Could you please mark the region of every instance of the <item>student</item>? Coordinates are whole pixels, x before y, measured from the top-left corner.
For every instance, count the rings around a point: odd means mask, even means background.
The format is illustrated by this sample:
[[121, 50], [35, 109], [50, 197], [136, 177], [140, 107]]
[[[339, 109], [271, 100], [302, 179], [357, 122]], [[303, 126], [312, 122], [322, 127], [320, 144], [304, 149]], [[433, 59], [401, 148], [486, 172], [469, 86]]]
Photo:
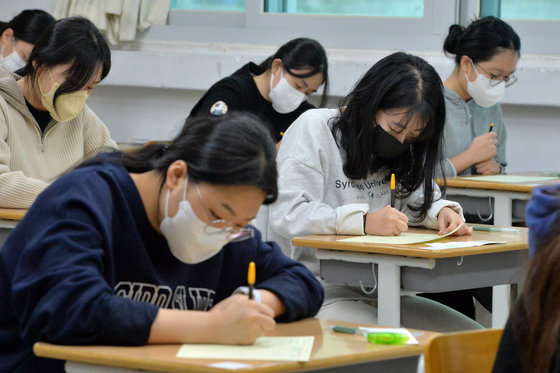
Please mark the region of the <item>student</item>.
[[444, 93], [446, 108], [446, 123], [444, 133], [444, 139], [442, 172], [447, 176], [468, 175], [472, 173], [487, 175], [504, 173], [506, 165], [506, 131], [499, 102], [503, 95], [505, 88], [515, 83], [517, 79], [514, 74], [520, 55], [520, 38], [507, 23], [493, 16], [488, 16], [472, 22], [466, 29], [459, 25], [452, 25], [443, 47], [446, 53], [455, 56], [456, 67], [452, 73], [444, 82]]
[[[504, 173], [506, 165], [506, 130], [499, 102], [506, 88], [515, 83], [517, 79], [514, 74], [520, 55], [520, 38], [508, 24], [496, 17], [488, 16], [472, 22], [466, 29], [460, 25], [451, 25], [443, 47], [447, 54], [455, 56], [456, 67], [452, 73], [444, 82], [444, 93], [446, 109], [446, 122], [444, 131], [443, 162], [437, 174], [449, 177], [475, 174], [490, 175]], [[492, 287], [469, 290], [425, 295], [436, 301], [442, 302], [462, 312], [470, 317], [474, 317], [475, 312], [473, 296], [488, 310], [492, 312]], [[492, 218], [482, 218], [479, 213], [471, 210], [465, 217], [468, 222], [492, 223]]]
[[560, 346], [558, 338], [560, 331], [560, 303], [558, 295], [560, 291], [560, 283], [558, 276], [560, 269], [560, 185], [535, 188], [527, 209], [527, 224], [529, 228], [529, 255], [531, 259], [521, 295], [512, 312], [504, 330], [493, 369], [493, 373], [544, 373], [560, 373]]
[[4, 65], [8, 70], [14, 72], [24, 67], [28, 60], [35, 43], [37, 42], [42, 32], [55, 22], [55, 19], [45, 11], [36, 9], [32, 10], [25, 10], [8, 22], [0, 22], [0, 64]]
[[219, 81], [210, 88], [194, 107], [190, 113], [191, 117], [195, 116], [215, 114], [224, 114], [228, 111], [242, 110], [255, 114], [271, 127], [271, 132], [275, 142], [279, 142], [283, 134], [291, 123], [297, 119], [300, 114], [314, 107], [307, 101], [307, 97], [323, 85], [323, 91], [321, 105], [325, 105], [328, 86], [328, 63], [326, 53], [322, 46], [314, 39], [299, 38], [290, 41], [284, 45], [274, 54], [258, 65], [252, 62], [247, 64], [230, 76]]
[[[247, 225], [262, 203], [272, 203], [277, 197], [276, 151], [268, 133], [254, 116], [240, 113], [218, 118], [199, 118], [187, 124], [184, 131], [170, 145], [156, 144], [128, 153], [104, 153], [87, 161], [79, 167], [56, 181], [40, 195], [16, 228], [0, 252], [0, 371], [37, 372], [63, 372], [63, 362], [33, 357], [32, 348], [33, 342], [42, 341], [60, 344], [139, 345], [150, 343], [203, 343], [250, 344], [265, 331], [273, 329], [276, 321], [290, 321], [315, 315], [321, 305], [323, 294], [321, 286], [304, 266], [286, 257], [275, 243], [262, 241], [259, 232]], [[256, 295], [251, 301], [240, 286], [247, 285], [247, 269], [251, 261], [256, 262]]]
[[58, 21], [45, 31], [37, 42], [25, 67], [21, 71], [23, 78], [0, 66], [0, 207], [17, 208], [28, 208], [39, 193], [56, 177], [85, 158], [93, 156], [102, 147], [117, 147], [104, 124], [85, 104], [86, 100], [97, 85], [109, 73], [111, 61], [109, 47], [94, 24], [84, 18], [66, 18]]
[[[442, 200], [440, 192], [433, 180], [435, 169], [438, 164], [445, 114], [441, 80], [435, 70], [421, 58], [403, 53], [396, 53], [382, 59], [370, 68], [345, 99], [341, 108], [309, 110], [297, 119], [285, 134], [277, 159], [279, 170], [279, 199], [270, 206], [268, 238], [276, 241], [296, 259], [303, 261], [314, 273], [318, 274], [318, 263], [312, 249], [290, 248], [290, 240], [293, 236], [316, 234], [366, 235], [397, 235], [407, 230], [409, 225], [420, 225], [447, 233], [463, 223], [461, 208], [457, 203]], [[374, 322], [378, 320], [354, 318], [353, 314], [361, 306], [355, 303], [346, 308], [334, 308], [328, 313], [322, 312], [320, 316], [344, 317], [359, 322]], [[480, 326], [442, 305], [446, 312], [464, 321], [444, 327], [450, 330]], [[390, 173], [395, 173], [399, 185], [396, 208], [390, 206]], [[360, 297], [347, 287], [326, 294], [329, 301], [335, 298]], [[413, 297], [406, 302], [426, 304], [433, 308], [435, 302]], [[455, 234], [459, 235], [471, 234], [472, 230], [463, 225]], [[426, 320], [423, 328], [439, 328]], [[403, 325], [421, 327], [407, 322], [403, 313]], [[428, 317], [436, 323], [440, 321], [433, 314]], [[370, 308], [363, 313], [369, 316], [374, 313]]]

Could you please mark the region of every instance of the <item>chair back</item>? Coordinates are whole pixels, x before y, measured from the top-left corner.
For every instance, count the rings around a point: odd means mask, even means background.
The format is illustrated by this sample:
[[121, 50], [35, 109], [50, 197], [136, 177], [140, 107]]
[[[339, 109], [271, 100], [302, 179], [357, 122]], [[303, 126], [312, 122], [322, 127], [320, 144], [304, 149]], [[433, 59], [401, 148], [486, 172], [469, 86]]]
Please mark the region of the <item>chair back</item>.
[[425, 351], [425, 373], [490, 373], [493, 367], [503, 329], [486, 329], [482, 330], [449, 333], [440, 335], [431, 340]]

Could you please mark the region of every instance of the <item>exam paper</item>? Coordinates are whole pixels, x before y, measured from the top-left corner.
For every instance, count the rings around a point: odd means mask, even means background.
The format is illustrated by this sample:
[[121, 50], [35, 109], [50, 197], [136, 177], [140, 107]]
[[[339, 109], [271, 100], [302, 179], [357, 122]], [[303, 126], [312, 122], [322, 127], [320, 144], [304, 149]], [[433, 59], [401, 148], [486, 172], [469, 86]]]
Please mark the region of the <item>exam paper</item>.
[[473, 247], [493, 244], [497, 244], [506, 243], [506, 241], [496, 241], [478, 240], [476, 241], [452, 242], [438, 243], [440, 242], [434, 243], [427, 243], [428, 247], [423, 247], [423, 249], [453, 249], [458, 248]]
[[461, 224], [456, 228], [452, 231], [444, 235], [432, 234], [414, 233], [410, 233], [404, 232], [397, 236], [382, 236], [372, 235], [360, 236], [338, 240], [344, 242], [372, 243], [383, 244], [399, 244], [403, 245], [420, 243], [432, 241], [448, 236], [456, 232], [464, 224]]
[[534, 183], [538, 182], [551, 180], [558, 179], [558, 177], [544, 176], [533, 176], [511, 175], [490, 175], [488, 176], [465, 177], [461, 177], [462, 180], [483, 181], [487, 182], [510, 183]]
[[253, 345], [233, 345], [211, 344], [185, 344], [181, 346], [176, 356], [180, 358], [211, 359], [236, 360], [260, 360], [283, 361], [308, 361], [310, 356], [314, 341], [314, 336], [303, 336], [299, 337], [259, 337]]

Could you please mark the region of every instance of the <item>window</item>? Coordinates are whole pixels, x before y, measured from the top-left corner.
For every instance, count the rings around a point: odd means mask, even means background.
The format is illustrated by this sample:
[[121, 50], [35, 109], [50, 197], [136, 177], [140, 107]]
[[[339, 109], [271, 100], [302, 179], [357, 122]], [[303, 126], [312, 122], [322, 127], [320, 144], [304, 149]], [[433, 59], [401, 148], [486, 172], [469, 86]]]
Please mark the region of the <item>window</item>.
[[418, 51], [423, 50], [434, 50], [441, 51], [443, 40], [451, 24], [457, 22], [456, 13], [456, 1], [444, 0], [355, 0], [349, 1], [327, 0], [173, 0], [166, 31], [159, 27], [152, 27], [145, 36], [149, 39], [184, 40], [205, 42], [280, 45], [291, 39], [304, 36], [316, 39], [327, 48], [373, 49]]
[[244, 12], [246, 9], [246, 0], [172, 0], [171, 4], [170, 9], [193, 10], [198, 11], [214, 11], [237, 12]]
[[422, 18], [424, 13], [424, 0], [357, 0], [351, 1], [329, 0], [266, 0], [264, 12], [275, 13], [304, 14], [325, 15], [350, 16], [396, 17], [409, 17]]
[[560, 35], [560, 1], [556, 0], [480, 0], [480, 12], [481, 16], [493, 15], [501, 18], [508, 22], [515, 30], [519, 35], [521, 39], [521, 50], [522, 54], [560, 54], [560, 45], [557, 40], [557, 35]]
[[553, 20], [560, 21], [560, 1], [556, 0], [482, 0], [481, 15], [493, 15], [498, 16], [506, 20]]

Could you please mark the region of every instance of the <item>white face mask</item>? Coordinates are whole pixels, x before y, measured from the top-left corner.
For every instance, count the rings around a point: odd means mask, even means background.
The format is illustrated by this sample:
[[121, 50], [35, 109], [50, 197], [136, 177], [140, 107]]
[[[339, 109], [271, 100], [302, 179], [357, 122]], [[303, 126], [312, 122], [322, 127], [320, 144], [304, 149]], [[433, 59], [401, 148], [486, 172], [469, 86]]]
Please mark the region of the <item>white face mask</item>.
[[465, 74], [467, 81], [467, 91], [477, 104], [483, 107], [491, 107], [502, 99], [505, 89], [505, 82], [503, 81], [494, 86], [490, 86], [490, 79], [483, 75], [479, 74], [471, 59], [471, 63], [477, 75], [477, 77], [474, 82], [470, 82], [466, 73]]
[[3, 58], [5, 43], [2, 47], [0, 51], [0, 61], [6, 68], [12, 72], [14, 72], [25, 66], [26, 64], [25, 62], [17, 52], [15, 48], [15, 39], [11, 39], [13, 40], [13, 52], [9, 55]]
[[283, 69], [281, 69], [281, 78], [277, 85], [274, 88], [272, 87], [274, 76], [271, 72], [270, 89], [269, 96], [271, 100], [274, 110], [281, 114], [289, 113], [297, 109], [306, 98], [306, 95], [295, 88], [283, 77]]
[[165, 208], [165, 217], [160, 225], [160, 229], [167, 241], [173, 255], [179, 260], [185, 263], [192, 264], [196, 264], [204, 261], [216, 255], [229, 241], [226, 237], [229, 234], [221, 229], [210, 227], [206, 227], [206, 223], [199, 219], [194, 212], [190, 203], [186, 199], [186, 193], [188, 181], [188, 176], [186, 177], [183, 195], [183, 200], [180, 202], [178, 210], [174, 217], [168, 217], [168, 208], [170, 192], [168, 189]]

